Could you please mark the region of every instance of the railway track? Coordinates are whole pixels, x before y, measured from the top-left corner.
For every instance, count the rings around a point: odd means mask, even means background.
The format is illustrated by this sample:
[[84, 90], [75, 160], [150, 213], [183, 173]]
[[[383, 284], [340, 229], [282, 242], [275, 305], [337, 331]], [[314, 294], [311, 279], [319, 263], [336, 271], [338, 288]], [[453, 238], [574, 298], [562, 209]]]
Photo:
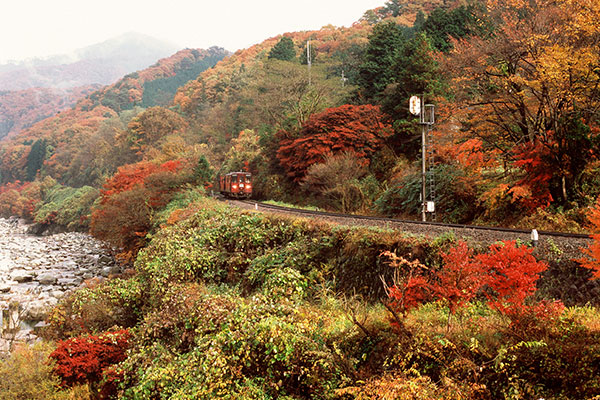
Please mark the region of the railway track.
[[[228, 200], [231, 204], [247, 209], [312, 218], [317, 218], [345, 225], [354, 225], [377, 226], [406, 232], [417, 235], [423, 235], [427, 237], [434, 237], [451, 232], [458, 239], [463, 239], [473, 244], [488, 245], [503, 240], [516, 240], [526, 243], [531, 243], [531, 230], [487, 226], [454, 224], [408, 220], [337, 213], [293, 208], [274, 205], [248, 200]], [[546, 258], [575, 259], [583, 257], [582, 249], [587, 247], [591, 242], [589, 235], [539, 230], [538, 244], [535, 252]]]
[[[413, 224], [423, 226], [441, 227], [446, 228], [475, 230], [503, 232], [521, 234], [531, 234], [531, 230], [487, 226], [455, 224], [435, 222], [428, 222], [420, 221], [368, 216], [309, 210], [279, 206], [260, 202], [256, 202], [248, 200], [239, 200], [239, 202], [252, 206], [258, 206], [262, 209], [267, 209], [304, 214], [310, 216], [320, 216], [358, 220], [383, 222], [407, 224]], [[548, 231], [537, 231], [540, 236], [558, 237], [590, 239], [589, 234], [582, 234]]]

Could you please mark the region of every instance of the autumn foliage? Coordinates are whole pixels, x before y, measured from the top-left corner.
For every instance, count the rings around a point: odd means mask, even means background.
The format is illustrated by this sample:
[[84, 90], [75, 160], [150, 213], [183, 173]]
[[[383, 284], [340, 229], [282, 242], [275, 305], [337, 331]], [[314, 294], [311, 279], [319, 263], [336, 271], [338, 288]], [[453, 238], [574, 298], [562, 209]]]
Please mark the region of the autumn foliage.
[[338, 154], [345, 152], [351, 152], [355, 154], [357, 162], [367, 166], [370, 162], [370, 158], [381, 146], [386, 138], [392, 134], [391, 126], [385, 122], [385, 117], [379, 106], [367, 105], [344, 105], [339, 107], [327, 109], [321, 113], [313, 115], [302, 127], [297, 137], [293, 137], [288, 133], [280, 132], [280, 136], [288, 136], [281, 140], [277, 156], [281, 165], [285, 168], [288, 176], [295, 180], [301, 180], [310, 166], [324, 161], [326, 156]]
[[[418, 306], [428, 300], [438, 299], [447, 303], [451, 313], [455, 312], [459, 307], [478, 296], [485, 298], [491, 307], [508, 316], [517, 319], [528, 312], [537, 310], [536, 305], [531, 306], [526, 302], [536, 290], [535, 284], [541, 272], [547, 269], [548, 265], [535, 259], [530, 248], [519, 246], [513, 241], [491, 245], [488, 252], [475, 255], [465, 242], [459, 242], [457, 246], [442, 254], [443, 266], [436, 270], [430, 270], [416, 261], [406, 261], [389, 252], [383, 254], [390, 259], [390, 265], [398, 271], [407, 266], [411, 267], [394, 276], [394, 283], [386, 288], [389, 299], [389, 304], [396, 314], [403, 315], [410, 309]], [[417, 274], [415, 265], [419, 266]]]
[[488, 270], [487, 278], [481, 282], [488, 285], [494, 292], [486, 294], [490, 305], [502, 312], [507, 313], [515, 312], [526, 306], [525, 300], [535, 293], [536, 288], [535, 283], [539, 278], [539, 274], [547, 269], [548, 265], [544, 262], [536, 260], [532, 253], [532, 249], [524, 246], [518, 246], [513, 240], [499, 244], [492, 245], [489, 252], [477, 255], [472, 260]]
[[443, 266], [440, 270], [436, 272], [434, 281], [431, 285], [436, 296], [446, 301], [451, 313], [454, 313], [460, 306], [474, 298], [479, 290], [488, 278], [486, 265], [485, 267], [483, 263], [473, 262], [473, 250], [469, 248], [465, 242], [461, 241], [447, 252], [442, 254]]
[[192, 174], [185, 168], [185, 164], [181, 161], [170, 161], [160, 164], [142, 161], [138, 163], [121, 167], [118, 171], [104, 186], [99, 203], [92, 213], [90, 230], [92, 234], [99, 238], [107, 241], [121, 250], [121, 256], [125, 262], [132, 261], [137, 251], [145, 244], [145, 237], [152, 225], [152, 214], [166, 205], [172, 197], [186, 183], [193, 181]]
[[23, 183], [17, 180], [17, 181], [0, 186], [0, 216], [5, 217], [15, 216], [28, 217], [32, 216], [36, 203], [40, 201], [39, 196], [24, 197], [23, 194], [28, 193], [28, 188], [33, 185], [30, 183]]
[[431, 284], [427, 272], [428, 268], [417, 260], [410, 260], [397, 256], [394, 252], [387, 251], [382, 253], [382, 256], [389, 258], [390, 265], [394, 270], [393, 285], [388, 285], [384, 282], [386, 293], [390, 299], [388, 306], [398, 313], [404, 315], [412, 309], [417, 307], [432, 298], [431, 293]]
[[111, 332], [106, 332], [99, 335], [91, 335], [72, 338], [59, 343], [58, 348], [48, 356], [56, 362], [53, 372], [61, 378], [62, 385], [66, 387], [86, 383], [94, 384], [100, 382], [107, 367], [125, 360], [127, 356], [126, 351], [130, 344], [131, 334], [127, 329]]
[[512, 195], [513, 201], [519, 202], [528, 210], [534, 210], [540, 207], [546, 207], [552, 202], [553, 197], [550, 191], [550, 182], [553, 178], [553, 171], [549, 166], [552, 154], [549, 148], [537, 141], [516, 147], [515, 152], [515, 160], [514, 165], [521, 168], [525, 171], [525, 176], [516, 183], [514, 187], [509, 190]]
[[552, 1], [544, 0], [515, 0], [506, 2], [495, 1], [487, 2], [490, 19], [495, 25], [494, 34], [480, 37], [468, 37], [454, 43], [454, 51], [446, 60], [446, 66], [453, 76], [452, 84], [456, 99], [466, 103], [455, 115], [471, 138], [481, 138], [489, 150], [499, 150], [501, 154], [500, 162], [512, 162], [519, 168], [510, 174], [518, 180], [511, 181], [513, 199], [530, 209], [547, 205], [550, 201], [566, 203], [578, 195], [579, 175], [588, 163], [597, 159], [598, 143], [595, 127], [598, 123], [598, 74], [592, 73], [599, 61], [597, 49], [599, 6], [595, 1], [576, 2], [569, 0]]
[[594, 241], [587, 247], [589, 248], [583, 250], [585, 255], [589, 257], [579, 260], [583, 266], [592, 270], [594, 278], [600, 278], [600, 198], [598, 198], [594, 207], [591, 211], [588, 217], [592, 234], [591, 236]]
[[58, 112], [70, 108], [77, 101], [85, 96], [98, 89], [96, 85], [80, 87], [70, 89], [34, 88], [16, 91], [0, 91], [0, 124], [4, 126], [0, 130], [0, 137], [8, 136], [9, 137], [16, 135], [22, 130], [47, 117], [54, 115]]

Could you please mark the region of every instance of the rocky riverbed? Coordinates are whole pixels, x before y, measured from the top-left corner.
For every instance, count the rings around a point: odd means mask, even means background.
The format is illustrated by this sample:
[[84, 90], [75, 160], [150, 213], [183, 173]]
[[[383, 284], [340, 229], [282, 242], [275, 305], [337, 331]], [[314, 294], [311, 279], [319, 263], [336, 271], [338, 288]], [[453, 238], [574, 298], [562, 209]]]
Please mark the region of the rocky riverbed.
[[[18, 334], [23, 340], [27, 339], [36, 323], [43, 321], [50, 309], [67, 293], [82, 285], [86, 280], [98, 277], [101, 279], [115, 273], [120, 272], [118, 267], [105, 244], [84, 233], [62, 233], [45, 236], [36, 236], [27, 233], [28, 226], [22, 220], [12, 219], [0, 219], [0, 307], [3, 311], [2, 327], [5, 333], [16, 317], [15, 312], [8, 313], [10, 303], [19, 306], [18, 324], [20, 329]], [[0, 342], [0, 351], [3, 346]]]

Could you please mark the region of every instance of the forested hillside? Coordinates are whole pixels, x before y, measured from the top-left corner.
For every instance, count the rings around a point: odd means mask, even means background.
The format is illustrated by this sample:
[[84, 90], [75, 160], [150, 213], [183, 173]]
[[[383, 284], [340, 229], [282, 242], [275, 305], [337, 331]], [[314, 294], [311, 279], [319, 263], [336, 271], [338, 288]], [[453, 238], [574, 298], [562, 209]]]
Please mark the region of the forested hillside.
[[[0, 216], [21, 215], [41, 225], [84, 230], [112, 245], [126, 273], [103, 282], [95, 281], [63, 300], [48, 318], [45, 339], [61, 341], [46, 352], [54, 364], [41, 367], [53, 394], [108, 398], [259, 399], [574, 399], [599, 397], [600, 334], [597, 310], [599, 287], [589, 279], [600, 274], [600, 158], [600, 3], [594, 0], [426, 1], [389, 0], [349, 27], [326, 26], [316, 31], [287, 32], [231, 54], [222, 49], [185, 50], [90, 94], [69, 110], [39, 122], [0, 145]], [[392, 230], [351, 228], [236, 210], [207, 197], [218, 173], [250, 171], [254, 197], [351, 213], [421, 218], [421, 123], [407, 105], [414, 94], [435, 108], [435, 122], [428, 133], [428, 193], [435, 193], [436, 220], [590, 233], [593, 238], [582, 259], [568, 260], [557, 247], [543, 257], [531, 243], [505, 242], [483, 247], [472, 238], [410, 236]], [[565, 296], [565, 282], [584, 293], [577, 299]], [[13, 360], [29, 357], [26, 349]]]
[[3, 182], [32, 181], [41, 169], [40, 177], [49, 176], [65, 184], [77, 187], [88, 184], [100, 186], [103, 180], [120, 166], [137, 158], [134, 149], [119, 149], [118, 141], [128, 143], [127, 135], [119, 135], [119, 129], [123, 131], [131, 118], [142, 111], [141, 106], [152, 106], [170, 102], [177, 88], [193, 76], [210, 67], [226, 55], [225, 50], [215, 48], [208, 50], [183, 50], [168, 58], [161, 60], [146, 70], [130, 74], [114, 84], [95, 91], [81, 100], [72, 108], [33, 125], [16, 137], [0, 144], [2, 157], [0, 170]]
[[[0, 65], [0, 140], [6, 136], [13, 136], [37, 122], [53, 116], [60, 111], [69, 109], [79, 100], [105, 85], [114, 83], [128, 73], [145, 68], [155, 63], [157, 59], [162, 58], [176, 51], [175, 47], [147, 36], [131, 32], [109, 40], [77, 50], [68, 55], [57, 55], [42, 59], [32, 59]], [[195, 76], [200, 71], [196, 69], [191, 74]]]
[[64, 90], [62, 89], [38, 88], [30, 89], [19, 91], [4, 91], [0, 92], [0, 140], [6, 136], [13, 136], [19, 132], [46, 118], [53, 116], [63, 110], [70, 109], [78, 100], [99, 89], [100, 85], [92, 85]]

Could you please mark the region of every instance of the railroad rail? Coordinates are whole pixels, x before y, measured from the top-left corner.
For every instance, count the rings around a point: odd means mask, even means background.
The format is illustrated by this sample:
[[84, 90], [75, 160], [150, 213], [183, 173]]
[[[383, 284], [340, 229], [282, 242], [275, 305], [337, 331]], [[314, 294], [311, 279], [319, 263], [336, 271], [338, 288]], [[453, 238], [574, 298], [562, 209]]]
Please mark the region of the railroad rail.
[[[425, 226], [471, 230], [475, 230], [511, 233], [531, 235], [531, 230], [489, 226], [477, 225], [470, 225], [434, 222], [427, 222], [421, 221], [359, 215], [301, 209], [281, 206], [248, 200], [239, 200], [238, 202], [246, 204], [253, 207], [259, 207], [265, 209], [269, 209], [308, 215], [309, 216], [321, 216], [357, 220], [374, 221], [383, 223], [406, 224], [411, 224]], [[591, 240], [590, 235], [573, 233], [538, 230], [539, 236], [585, 239]]]
[[275, 205], [249, 200], [229, 200], [230, 204], [246, 209], [254, 209], [259, 211], [285, 214], [309, 218], [318, 218], [338, 224], [353, 226], [375, 226], [407, 233], [414, 235], [428, 237], [434, 239], [442, 235], [450, 233], [457, 239], [467, 241], [470, 245], [478, 247], [486, 247], [492, 244], [509, 240], [535, 246], [534, 253], [537, 257], [550, 261], [557, 261], [578, 260], [586, 256], [584, 251], [592, 242], [592, 238], [588, 235], [563, 232], [545, 231], [538, 231], [538, 238], [537, 245], [532, 239], [532, 230], [476, 225], [454, 224], [435, 222], [430, 222], [338, 213], [332, 212], [309, 210]]

